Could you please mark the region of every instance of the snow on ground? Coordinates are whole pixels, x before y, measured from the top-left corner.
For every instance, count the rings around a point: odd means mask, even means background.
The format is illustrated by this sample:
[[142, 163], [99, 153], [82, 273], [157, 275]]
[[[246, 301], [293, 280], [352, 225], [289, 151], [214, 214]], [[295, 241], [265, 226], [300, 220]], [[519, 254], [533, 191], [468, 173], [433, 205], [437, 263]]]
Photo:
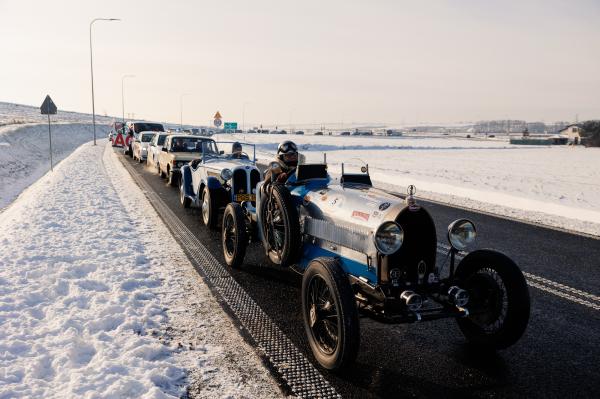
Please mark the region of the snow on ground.
[[403, 193], [409, 184], [414, 184], [420, 197], [469, 208], [600, 236], [600, 149], [568, 146], [511, 146], [506, 139], [469, 139], [462, 137], [435, 135], [424, 137], [415, 135], [398, 137], [313, 136], [248, 134], [218, 135], [217, 140], [245, 140], [257, 144], [257, 158], [270, 161], [276, 151], [277, 143], [287, 139], [295, 141], [306, 156], [307, 162], [321, 162], [325, 151], [331, 174], [340, 174], [342, 163], [357, 170], [363, 161], [367, 163], [374, 183], [380, 187]]
[[[4, 208], [18, 196], [24, 189], [44, 175], [50, 168], [48, 129], [47, 124], [24, 124], [16, 125], [0, 126], [0, 182], [1, 186], [0, 193], [0, 209]], [[82, 144], [93, 139], [92, 125], [85, 123], [53, 123], [51, 127], [53, 148], [53, 161], [55, 165], [67, 156]], [[106, 138], [107, 127], [97, 125], [97, 138]]]
[[[47, 122], [47, 116], [41, 114], [40, 107], [32, 106], [28, 105], [0, 102], [0, 126], [13, 124], [36, 123], [42, 123]], [[63, 111], [60, 107], [60, 99], [54, 99], [58, 100], [59, 108], [57, 114], [51, 116], [51, 122], [74, 123], [92, 123], [92, 115], [77, 112]], [[96, 115], [96, 121], [97, 127], [101, 125], [107, 126], [114, 118], [100, 115]], [[42, 102], [40, 100], [40, 106]]]
[[134, 397], [155, 398], [178, 397], [187, 394], [192, 397], [277, 397], [282, 395], [252, 350], [240, 337], [230, 319], [225, 315], [140, 190], [123, 169], [110, 147], [103, 139], [100, 146], [83, 145], [57, 167], [34, 184], [0, 214], [0, 397]]

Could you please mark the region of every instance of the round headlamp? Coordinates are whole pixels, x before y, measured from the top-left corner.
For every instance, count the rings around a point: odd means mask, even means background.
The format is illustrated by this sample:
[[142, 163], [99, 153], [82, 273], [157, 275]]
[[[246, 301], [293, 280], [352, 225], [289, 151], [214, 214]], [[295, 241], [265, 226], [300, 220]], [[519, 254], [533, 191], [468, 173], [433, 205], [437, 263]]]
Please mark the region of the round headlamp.
[[464, 250], [475, 241], [476, 235], [476, 229], [474, 223], [469, 220], [465, 219], [460, 219], [451, 223], [448, 227], [448, 239], [452, 247], [457, 250]]
[[401, 227], [395, 222], [389, 221], [380, 225], [376, 231], [374, 238], [376, 248], [384, 255], [389, 255], [394, 253], [402, 247], [404, 233]]
[[232, 174], [233, 174], [231, 170], [227, 168], [226, 168], [221, 171], [220, 175], [223, 180], [226, 181], [230, 180], [232, 178]]

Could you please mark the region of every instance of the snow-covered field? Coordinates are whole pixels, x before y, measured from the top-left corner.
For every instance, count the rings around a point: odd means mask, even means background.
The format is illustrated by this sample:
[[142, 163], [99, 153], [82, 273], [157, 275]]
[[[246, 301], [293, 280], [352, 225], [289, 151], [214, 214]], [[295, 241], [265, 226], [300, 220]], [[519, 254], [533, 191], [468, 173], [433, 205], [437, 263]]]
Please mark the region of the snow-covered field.
[[297, 142], [308, 163], [321, 161], [325, 152], [331, 173], [340, 174], [342, 161], [348, 167], [358, 169], [362, 161], [368, 164], [373, 181], [377, 186], [403, 193], [409, 184], [416, 185], [418, 196], [429, 199], [529, 221], [600, 236], [600, 149], [568, 146], [511, 146], [506, 139], [468, 139], [464, 137], [443, 136], [361, 137], [238, 134], [233, 135], [220, 135], [215, 138], [222, 141], [243, 140], [257, 144], [257, 157], [265, 161], [272, 158], [280, 141], [288, 139]]
[[155, 398], [178, 397], [279, 397], [281, 393], [252, 350], [240, 337], [230, 319], [225, 315], [142, 193], [119, 163], [105, 139], [97, 146], [83, 145], [54, 170], [41, 178], [0, 214], [0, 397], [134, 397]]

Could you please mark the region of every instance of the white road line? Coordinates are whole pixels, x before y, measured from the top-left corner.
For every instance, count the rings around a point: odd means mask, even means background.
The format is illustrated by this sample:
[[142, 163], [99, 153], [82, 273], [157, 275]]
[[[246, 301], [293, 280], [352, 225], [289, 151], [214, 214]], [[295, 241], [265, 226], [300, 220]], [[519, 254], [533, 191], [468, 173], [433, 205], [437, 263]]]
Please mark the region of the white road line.
[[563, 292], [555, 290], [544, 285], [531, 281], [527, 281], [530, 286], [560, 297], [596, 310], [600, 310], [600, 305], [581, 299]]
[[[596, 310], [600, 310], [600, 297], [592, 294], [545, 278], [528, 272], [523, 272], [528, 284], [532, 287], [539, 289], [543, 291], [585, 306]], [[438, 253], [446, 255], [450, 248], [448, 245], [438, 243]], [[464, 257], [465, 253], [461, 252], [457, 255], [457, 259], [460, 260]], [[575, 295], [577, 295], [583, 298], [580, 298]]]
[[526, 277], [530, 279], [535, 280], [539, 283], [549, 285], [563, 290], [586, 298], [591, 300], [600, 302], [600, 297], [559, 283], [547, 279], [527, 272], [522, 272]]

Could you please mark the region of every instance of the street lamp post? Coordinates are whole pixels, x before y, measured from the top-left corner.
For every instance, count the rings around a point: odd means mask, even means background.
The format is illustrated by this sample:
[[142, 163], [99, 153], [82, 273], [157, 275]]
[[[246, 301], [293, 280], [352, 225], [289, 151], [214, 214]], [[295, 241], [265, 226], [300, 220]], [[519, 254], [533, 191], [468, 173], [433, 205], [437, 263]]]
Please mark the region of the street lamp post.
[[96, 145], [95, 107], [94, 96], [94, 90], [93, 67], [93, 62], [92, 39], [92, 26], [94, 22], [99, 21], [120, 21], [120, 19], [112, 18], [94, 18], [90, 23], [89, 27], [90, 49], [90, 60], [91, 82], [92, 103], [93, 119], [93, 137], [94, 145]]
[[184, 93], [180, 95], [180, 130], [182, 130], [183, 110], [183, 97], [191, 94], [189, 93]]
[[122, 129], [123, 135], [125, 132], [125, 121], [124, 102], [124, 82], [125, 78], [133, 78], [136, 76], [134, 75], [124, 75], [122, 78], [122, 119], [123, 117], [122, 124]]

